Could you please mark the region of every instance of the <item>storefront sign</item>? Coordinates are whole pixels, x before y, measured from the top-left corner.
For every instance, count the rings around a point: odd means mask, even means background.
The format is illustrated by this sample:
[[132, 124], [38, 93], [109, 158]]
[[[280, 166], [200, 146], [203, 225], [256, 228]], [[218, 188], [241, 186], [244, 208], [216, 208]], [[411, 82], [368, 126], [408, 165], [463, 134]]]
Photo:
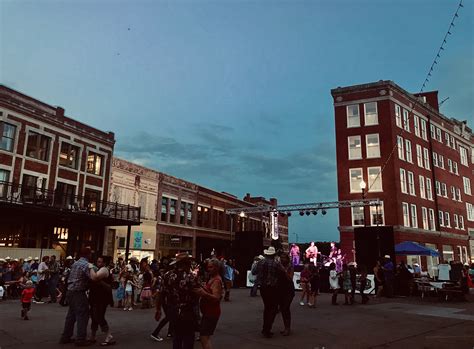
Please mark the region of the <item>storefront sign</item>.
[[136, 231], [134, 232], [133, 245], [133, 249], [142, 249], [143, 234], [144, 233], [140, 231]]

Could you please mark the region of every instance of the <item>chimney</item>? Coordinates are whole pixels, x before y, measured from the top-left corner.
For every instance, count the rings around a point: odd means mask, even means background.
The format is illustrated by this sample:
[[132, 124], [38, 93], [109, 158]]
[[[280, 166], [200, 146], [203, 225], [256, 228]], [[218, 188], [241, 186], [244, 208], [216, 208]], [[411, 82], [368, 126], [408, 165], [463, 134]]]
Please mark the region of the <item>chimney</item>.
[[274, 206], [278, 206], [278, 202], [276, 198], [270, 198], [269, 200], [271, 205]]
[[438, 92], [439, 91], [429, 91], [431, 92], [427, 92], [416, 94], [414, 95], [419, 98], [419, 100], [421, 96], [422, 98], [421, 102], [428, 104], [438, 112], [439, 112]]
[[56, 117], [61, 118], [65, 117], [64, 116], [64, 114], [65, 110], [61, 107], [57, 106], [56, 109]]

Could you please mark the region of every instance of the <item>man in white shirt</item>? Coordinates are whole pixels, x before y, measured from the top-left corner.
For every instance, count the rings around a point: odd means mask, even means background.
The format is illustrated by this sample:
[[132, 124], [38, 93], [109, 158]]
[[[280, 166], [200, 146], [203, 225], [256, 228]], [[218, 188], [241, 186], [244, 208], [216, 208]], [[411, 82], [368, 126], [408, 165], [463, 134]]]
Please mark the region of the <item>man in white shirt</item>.
[[42, 303], [42, 299], [48, 292], [48, 286], [47, 282], [49, 274], [48, 273], [48, 268], [49, 256], [42, 256], [42, 261], [39, 265], [37, 270], [38, 278], [38, 284], [37, 291], [35, 296], [37, 304], [38, 303]]

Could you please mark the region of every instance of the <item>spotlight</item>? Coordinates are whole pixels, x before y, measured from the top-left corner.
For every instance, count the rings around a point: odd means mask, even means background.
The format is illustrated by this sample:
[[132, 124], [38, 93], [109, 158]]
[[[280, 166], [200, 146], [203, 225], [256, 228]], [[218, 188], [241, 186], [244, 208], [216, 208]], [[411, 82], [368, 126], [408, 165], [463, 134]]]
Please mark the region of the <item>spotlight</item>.
[[302, 216], [304, 215], [304, 211], [300, 211], [299, 213], [301, 217]]
[[289, 218], [292, 214], [292, 213], [290, 210], [288, 213], [287, 211], [287, 215]]
[[311, 213], [310, 211], [309, 211], [307, 211], [305, 212], [308, 217]]
[[312, 213], [313, 215], [317, 215], [317, 210], [313, 210]]
[[326, 210], [323, 209], [321, 213], [323, 214], [321, 215], [326, 215], [327, 211], [326, 213]]

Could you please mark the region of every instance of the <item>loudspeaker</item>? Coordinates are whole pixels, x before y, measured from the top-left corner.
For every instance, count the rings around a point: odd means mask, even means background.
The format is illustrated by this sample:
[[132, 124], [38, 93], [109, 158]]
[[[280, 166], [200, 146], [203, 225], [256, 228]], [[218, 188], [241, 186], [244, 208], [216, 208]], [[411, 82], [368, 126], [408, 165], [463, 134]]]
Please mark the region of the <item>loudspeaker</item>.
[[394, 240], [394, 236], [393, 227], [387, 227], [362, 227], [354, 228], [354, 234], [356, 254], [356, 260], [358, 265], [365, 265], [370, 274], [377, 260], [384, 257], [386, 255], [390, 255], [392, 261], [395, 261]]

